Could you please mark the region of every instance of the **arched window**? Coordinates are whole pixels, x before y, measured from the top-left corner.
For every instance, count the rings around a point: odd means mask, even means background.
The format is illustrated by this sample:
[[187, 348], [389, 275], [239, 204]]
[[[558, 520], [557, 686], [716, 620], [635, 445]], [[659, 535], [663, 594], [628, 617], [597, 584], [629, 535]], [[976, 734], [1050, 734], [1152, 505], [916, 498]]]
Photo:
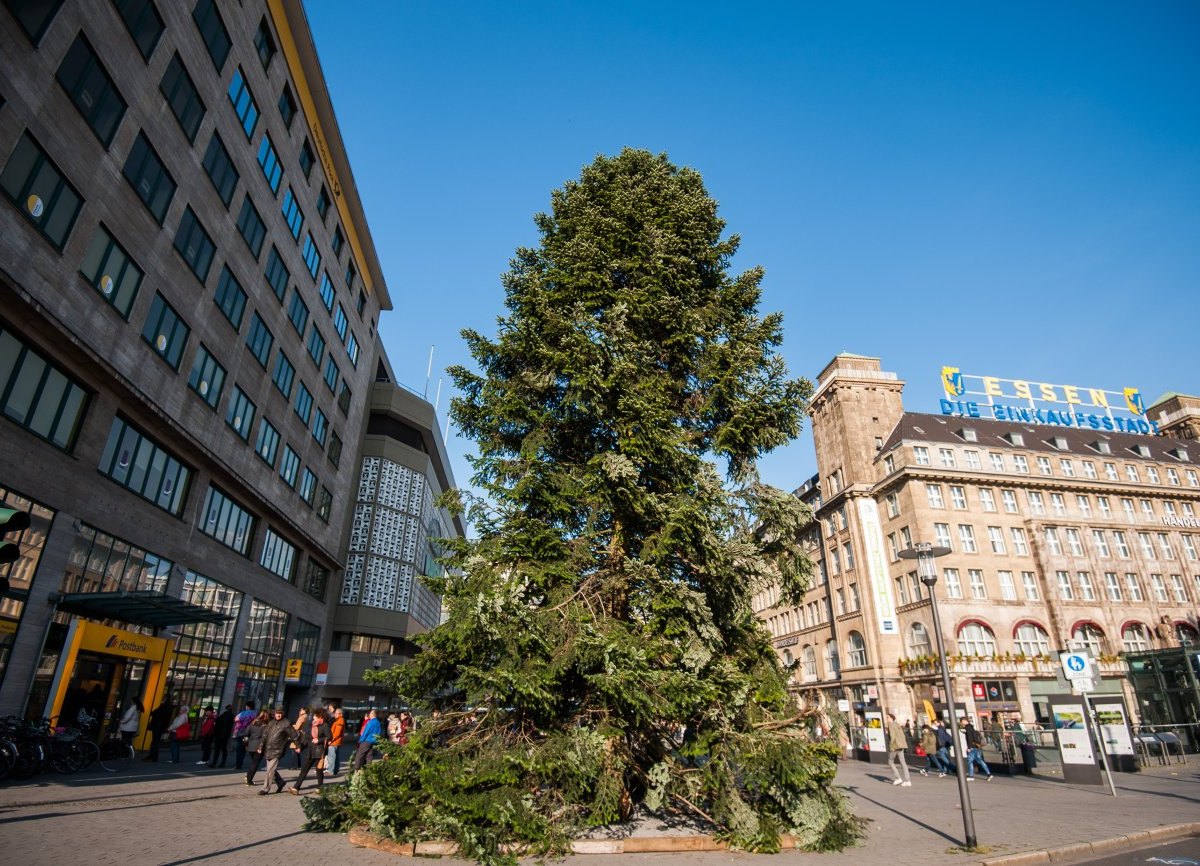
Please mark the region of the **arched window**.
[[1122, 641], [1125, 652], [1142, 652], [1150, 649], [1149, 635], [1145, 626], [1139, 623], [1133, 623], [1126, 626], [1122, 632]]
[[826, 642], [824, 655], [825, 667], [831, 677], [836, 677], [840, 675], [840, 661], [838, 648], [835, 639], [830, 639]]
[[1072, 634], [1072, 639], [1090, 650], [1093, 656], [1097, 657], [1106, 653], [1106, 643], [1103, 631], [1093, 623], [1082, 623], [1077, 625]]
[[866, 647], [862, 635], [856, 631], [850, 631], [847, 638], [848, 646], [848, 666], [852, 668], [860, 667], [864, 667], [868, 664]]
[[788, 666], [792, 665], [794, 661], [794, 657], [790, 651], [785, 649], [783, 653], [783, 658], [784, 664]]
[[960, 655], [993, 656], [996, 652], [996, 643], [994, 634], [987, 626], [976, 622], [969, 622], [960, 627], [958, 634], [958, 650]]
[[1019, 654], [1029, 657], [1049, 654], [1049, 640], [1047, 632], [1035, 623], [1027, 622], [1018, 626], [1014, 633], [1014, 644]]
[[913, 622], [909, 628], [908, 635], [909, 653], [912, 658], [931, 655], [931, 642], [929, 633], [922, 622]]
[[1175, 629], [1177, 639], [1181, 646], [1192, 646], [1200, 643], [1200, 633], [1190, 625], [1186, 623], [1181, 622], [1176, 624]]
[[802, 653], [804, 677], [805, 681], [815, 681], [817, 678], [817, 669], [815, 651], [813, 645], [804, 645]]

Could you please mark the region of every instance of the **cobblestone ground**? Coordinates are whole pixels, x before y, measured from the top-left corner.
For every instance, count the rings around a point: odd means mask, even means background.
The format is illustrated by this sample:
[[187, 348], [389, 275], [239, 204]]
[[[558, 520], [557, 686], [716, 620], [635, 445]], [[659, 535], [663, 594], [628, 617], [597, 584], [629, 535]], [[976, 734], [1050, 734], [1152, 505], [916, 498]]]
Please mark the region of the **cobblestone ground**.
[[[21, 866], [88, 864], [181, 866], [194, 863], [269, 866], [410, 864], [416, 861], [350, 846], [344, 835], [305, 833], [299, 798], [283, 794], [260, 798], [235, 770], [212, 770], [191, 764], [199, 756], [185, 752], [181, 765], [136, 763], [119, 775], [94, 771], [71, 776], [44, 775], [30, 781], [0, 783], [0, 841]], [[978, 838], [992, 849], [989, 856], [1107, 838], [1163, 825], [1200, 820], [1200, 768], [1194, 755], [1189, 764], [1118, 775], [1118, 797], [1112, 798], [1105, 787], [1073, 787], [1048, 778], [1001, 778], [970, 783]], [[959, 865], [977, 860], [952, 850], [961, 842], [962, 824], [955, 781], [914, 776], [912, 788], [892, 787], [886, 767], [850, 761], [842, 763], [837, 781], [846, 789], [858, 814], [871, 821], [865, 846], [842, 854], [817, 855], [788, 852], [772, 857], [733, 853], [695, 854], [588, 855], [574, 859], [579, 866], [729, 864], [741, 866], [827, 866], [865, 863]], [[283, 775], [290, 781], [297, 773], [290, 768]], [[447, 866], [461, 861], [442, 859]]]

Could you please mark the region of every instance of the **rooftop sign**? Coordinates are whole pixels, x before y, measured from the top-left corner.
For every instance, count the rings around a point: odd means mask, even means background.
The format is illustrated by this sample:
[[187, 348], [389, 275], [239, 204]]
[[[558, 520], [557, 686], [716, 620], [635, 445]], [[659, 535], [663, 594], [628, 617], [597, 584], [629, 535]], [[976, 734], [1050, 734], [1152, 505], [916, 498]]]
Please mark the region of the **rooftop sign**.
[[940, 400], [941, 414], [964, 417], [986, 417], [998, 420], [1130, 433], [1158, 434], [1157, 423], [1145, 417], [1146, 409], [1140, 391], [1133, 387], [1119, 391], [965, 374], [956, 367], [942, 367], [941, 380], [946, 397]]

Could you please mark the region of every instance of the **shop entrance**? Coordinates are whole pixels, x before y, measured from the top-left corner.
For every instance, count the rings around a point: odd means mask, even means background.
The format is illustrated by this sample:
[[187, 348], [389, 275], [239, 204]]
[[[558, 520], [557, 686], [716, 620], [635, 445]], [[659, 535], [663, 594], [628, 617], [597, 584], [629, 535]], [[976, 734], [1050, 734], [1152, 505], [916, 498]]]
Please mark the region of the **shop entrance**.
[[136, 697], [145, 707], [146, 701], [145, 686], [150, 662], [91, 652], [80, 652], [77, 656], [72, 674], [67, 684], [58, 723], [62, 725], [84, 725], [86, 719], [90, 719], [90, 735], [95, 739], [109, 731], [118, 723], [124, 711]]

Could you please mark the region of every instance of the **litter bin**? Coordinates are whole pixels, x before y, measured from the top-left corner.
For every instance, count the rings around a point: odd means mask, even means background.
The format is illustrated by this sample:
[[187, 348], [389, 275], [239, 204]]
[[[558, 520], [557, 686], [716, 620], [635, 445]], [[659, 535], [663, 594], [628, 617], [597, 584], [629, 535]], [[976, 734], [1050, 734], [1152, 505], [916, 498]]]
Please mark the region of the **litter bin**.
[[1036, 746], [1028, 740], [1020, 744], [1023, 766], [1023, 771], [1025, 775], [1032, 775], [1037, 765]]

